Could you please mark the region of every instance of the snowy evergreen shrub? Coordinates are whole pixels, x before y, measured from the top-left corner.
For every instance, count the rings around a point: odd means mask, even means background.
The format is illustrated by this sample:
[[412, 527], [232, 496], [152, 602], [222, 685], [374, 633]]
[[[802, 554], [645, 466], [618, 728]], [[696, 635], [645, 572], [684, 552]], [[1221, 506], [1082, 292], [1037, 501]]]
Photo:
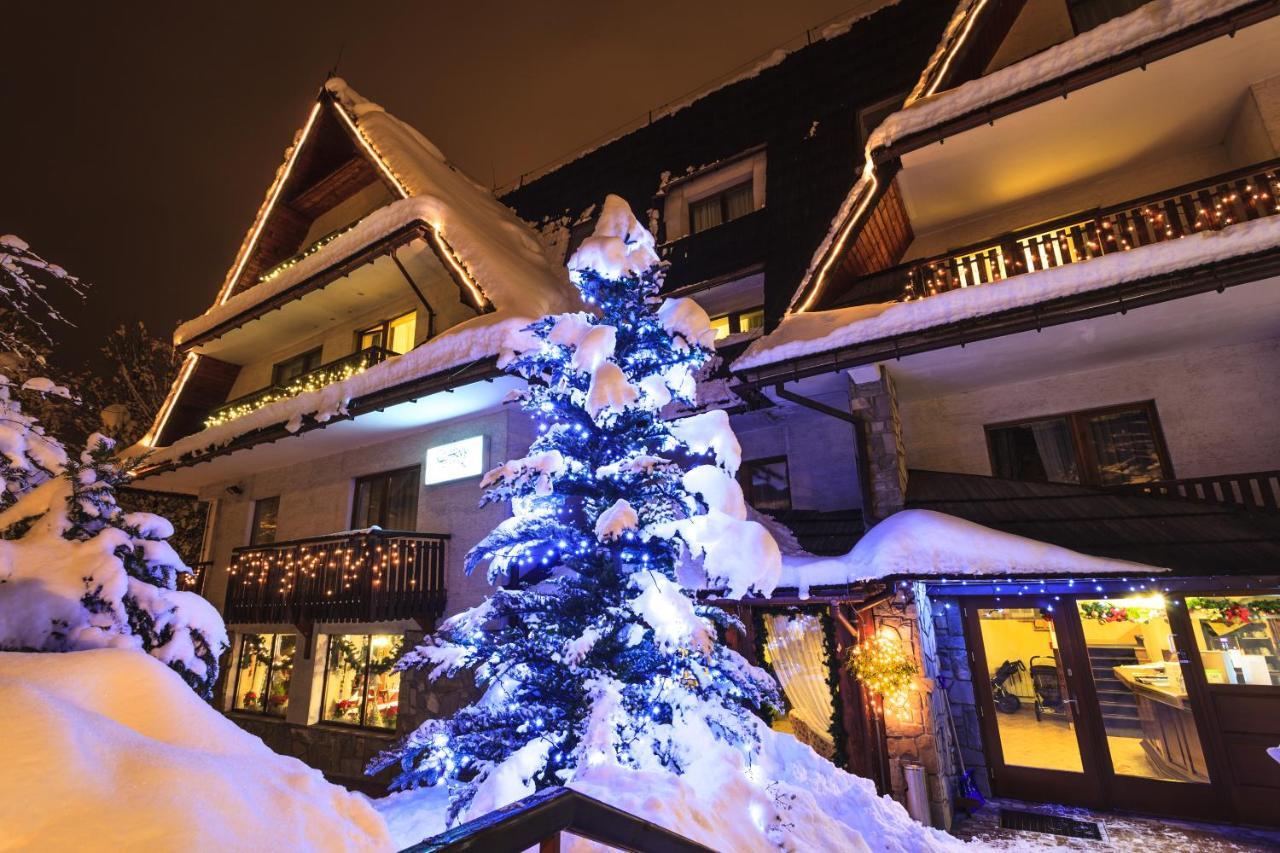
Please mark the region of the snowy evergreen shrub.
[[[0, 649], [55, 652], [104, 647], [139, 648], [171, 666], [197, 693], [208, 698], [218, 675], [218, 658], [228, 645], [225, 627], [218, 612], [200, 595], [176, 590], [178, 574], [190, 571], [165, 540], [173, 534], [172, 524], [158, 515], [125, 512], [116, 502], [115, 491], [129, 476], [116, 458], [114, 442], [101, 435], [92, 435], [84, 452], [72, 459], [13, 398], [9, 381], [0, 376], [0, 452], [3, 456], [4, 502], [0, 507]], [[44, 383], [32, 379], [23, 386], [47, 392]]]
[[467, 557], [468, 572], [486, 564], [491, 583], [517, 582], [498, 589], [483, 604], [448, 619], [436, 634], [400, 661], [401, 669], [425, 669], [431, 679], [469, 670], [484, 696], [447, 719], [430, 720], [370, 765], [370, 773], [399, 763], [395, 787], [450, 786], [450, 821], [483, 813], [547, 786], [563, 784], [582, 768], [604, 765], [679, 774], [717, 744], [730, 746], [749, 766], [760, 748], [756, 711], [780, 703], [775, 681], [722, 643], [719, 632], [735, 623], [722, 609], [700, 603], [693, 591], [707, 588], [733, 597], [773, 591], [781, 566], [777, 545], [762, 525], [750, 520], [735, 475], [741, 452], [724, 412], [714, 411], [670, 422], [660, 414], [672, 401], [694, 402], [696, 370], [712, 355], [713, 334], [706, 313], [690, 299], [660, 299], [661, 272], [652, 235], [638, 223], [623, 200], [610, 195], [595, 230], [570, 260], [571, 275], [590, 311], [547, 317], [529, 327], [505, 367], [527, 379], [527, 389], [513, 395], [537, 423], [538, 434], [527, 455], [488, 472], [484, 502], [510, 502], [514, 512]]

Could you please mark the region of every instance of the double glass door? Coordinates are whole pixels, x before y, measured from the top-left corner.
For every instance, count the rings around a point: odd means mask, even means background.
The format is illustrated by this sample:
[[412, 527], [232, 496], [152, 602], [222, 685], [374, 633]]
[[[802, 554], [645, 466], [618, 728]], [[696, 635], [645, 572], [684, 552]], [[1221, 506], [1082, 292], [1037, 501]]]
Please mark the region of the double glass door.
[[1061, 595], [998, 600], [970, 600], [965, 606], [974, 665], [974, 680], [995, 791], [999, 795], [1096, 807], [1126, 808], [1191, 816], [1213, 814], [1215, 806], [1201, 733], [1204, 717], [1194, 697], [1201, 692], [1188, 686], [1190, 663], [1178, 617], [1169, 612], [1174, 605], [1157, 595], [1092, 598]]

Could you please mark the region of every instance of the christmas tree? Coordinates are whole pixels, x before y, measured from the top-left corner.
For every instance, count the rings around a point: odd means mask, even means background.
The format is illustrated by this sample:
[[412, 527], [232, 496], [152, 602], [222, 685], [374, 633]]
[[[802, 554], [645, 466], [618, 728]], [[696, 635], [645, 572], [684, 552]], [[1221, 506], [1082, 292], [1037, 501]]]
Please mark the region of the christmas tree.
[[747, 519], [742, 492], [734, 477], [741, 453], [724, 413], [716, 410], [672, 421], [661, 416], [671, 403], [694, 404], [696, 370], [713, 354], [707, 314], [691, 299], [660, 299], [662, 272], [652, 239], [621, 198], [608, 197], [595, 230], [569, 261], [570, 272], [590, 311], [547, 317], [529, 327], [505, 367], [526, 379], [528, 389], [513, 395], [537, 423], [538, 434], [527, 454], [486, 474], [484, 502], [509, 501], [514, 513], [468, 554], [468, 572], [487, 563], [490, 582], [507, 582], [485, 602], [446, 621], [435, 635], [403, 658], [399, 668], [424, 668], [432, 680], [464, 670], [473, 673], [483, 696], [448, 719], [430, 720], [370, 766], [370, 773], [399, 763], [395, 787], [447, 784], [451, 792], [450, 820], [481, 813], [548, 786], [564, 784], [580, 769], [607, 762], [638, 770], [680, 772], [713, 740], [739, 748], [748, 764], [759, 743], [753, 712], [779, 705], [776, 682], [722, 643], [719, 633], [734, 623], [723, 610], [699, 602], [696, 590], [739, 597], [752, 590], [769, 595], [781, 570], [778, 548], [763, 526]]

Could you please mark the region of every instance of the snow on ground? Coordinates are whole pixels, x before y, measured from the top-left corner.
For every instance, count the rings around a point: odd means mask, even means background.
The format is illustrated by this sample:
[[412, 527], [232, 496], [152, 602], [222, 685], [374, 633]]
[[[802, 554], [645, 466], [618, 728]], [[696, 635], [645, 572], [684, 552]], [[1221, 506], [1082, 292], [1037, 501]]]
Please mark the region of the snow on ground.
[[[813, 851], [881, 851], [895, 853], [962, 849], [967, 846], [942, 832], [915, 823], [895, 800], [877, 796], [872, 782], [840, 770], [790, 735], [774, 731], [756, 721], [763, 748], [757, 765], [744, 768], [740, 752], [718, 741], [709, 742], [701, 758], [682, 777], [663, 771], [629, 769], [608, 761], [580, 770], [567, 786], [715, 849], [743, 853], [784, 850]], [[389, 796], [373, 803], [386, 820], [392, 836], [401, 847], [443, 831], [447, 797], [441, 789], [428, 788]], [[607, 849], [592, 842], [573, 837], [563, 848], [574, 853]]]
[[0, 653], [0, 725], [4, 771], [0, 776], [0, 850], [184, 850], [252, 851], [261, 850], [393, 850], [385, 823], [364, 798], [326, 782], [320, 773], [293, 758], [280, 756], [199, 699], [179, 676], [154, 659], [132, 651], [103, 649], [59, 654]]
[[838, 585], [899, 575], [939, 577], [988, 576], [1002, 577], [1035, 574], [1149, 574], [1163, 569], [1136, 563], [1086, 555], [1057, 546], [991, 529], [963, 519], [930, 510], [911, 509], [899, 512], [873, 526], [848, 554], [838, 557], [784, 556], [779, 587], [798, 588], [803, 598], [813, 586]]
[[1209, 19], [1223, 15], [1254, 0], [1155, 0], [1080, 35], [992, 73], [913, 103], [908, 107], [889, 116], [872, 134], [868, 143], [869, 150], [884, 147], [908, 135], [971, 112], [1028, 89], [1106, 60]]
[[1016, 276], [1003, 281], [949, 291], [909, 302], [891, 302], [788, 315], [774, 332], [755, 342], [732, 366], [734, 372], [976, 318], [1227, 259], [1268, 250], [1280, 245], [1280, 216], [1273, 216], [1146, 246], [1077, 263]]

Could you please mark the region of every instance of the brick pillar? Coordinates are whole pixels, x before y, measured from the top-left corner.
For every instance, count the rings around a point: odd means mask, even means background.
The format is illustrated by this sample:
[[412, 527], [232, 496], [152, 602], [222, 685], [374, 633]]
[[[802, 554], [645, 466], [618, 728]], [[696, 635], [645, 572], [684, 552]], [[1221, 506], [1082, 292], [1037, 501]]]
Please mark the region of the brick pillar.
[[870, 505], [863, 508], [868, 526], [904, 508], [907, 483], [906, 459], [902, 441], [902, 431], [895, 387], [889, 372], [881, 365], [868, 365], [851, 370], [851, 409], [864, 423], [864, 446], [859, 449], [859, 464], [864, 468]]

